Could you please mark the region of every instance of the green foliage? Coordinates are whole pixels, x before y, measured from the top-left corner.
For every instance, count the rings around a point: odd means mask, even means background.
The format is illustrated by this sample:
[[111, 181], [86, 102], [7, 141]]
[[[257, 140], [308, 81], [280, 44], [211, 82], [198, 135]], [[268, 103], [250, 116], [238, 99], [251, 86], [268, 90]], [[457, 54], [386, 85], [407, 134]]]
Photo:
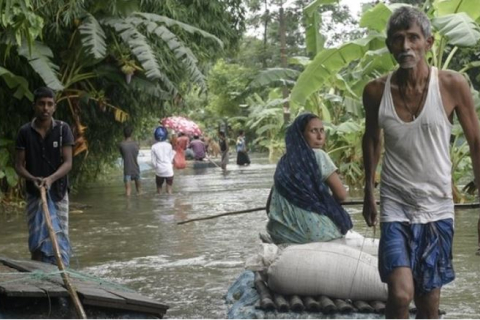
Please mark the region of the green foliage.
[[[321, 50], [307, 66], [298, 79], [291, 95], [292, 102], [298, 106], [304, 106], [308, 109], [323, 114], [323, 118], [334, 122], [346, 120], [341, 116], [346, 114], [355, 115], [353, 119], [359, 119], [358, 100], [362, 89], [369, 80], [391, 71], [396, 65], [384, 45], [385, 24], [394, 9], [406, 4], [398, 3], [387, 5], [380, 3], [365, 12], [360, 21], [360, 26], [368, 28], [370, 34], [364, 38], [342, 44], [338, 48]], [[468, 47], [477, 46], [480, 38], [480, 28], [476, 21], [480, 15], [479, 7], [474, 1], [448, 0], [435, 0], [429, 7], [435, 34], [435, 42], [430, 58], [433, 64], [442, 70], [448, 68], [451, 63], [463, 72], [479, 66], [476, 62], [471, 62], [465, 52], [470, 52], [470, 58], [476, 51], [463, 51], [463, 64], [455, 56], [461, 51], [459, 47]], [[355, 146], [360, 146], [361, 131], [353, 130], [347, 136], [343, 131], [340, 136], [333, 125], [334, 130], [330, 129], [333, 133], [329, 138], [330, 142], [329, 150], [340, 164], [340, 170], [347, 182], [351, 183], [362, 180], [361, 162]], [[455, 142], [452, 148], [452, 157], [455, 193], [459, 196], [458, 187], [459, 179], [471, 170], [468, 148], [461, 130], [454, 130]], [[344, 106], [343, 110], [335, 109], [340, 101]], [[477, 110], [480, 106], [480, 100], [475, 99]], [[474, 89], [474, 97], [479, 95]], [[461, 202], [461, 196], [455, 200]]]
[[100, 24], [93, 15], [89, 14], [82, 22], [80, 26], [78, 27], [79, 31], [82, 36], [83, 45], [92, 56], [96, 59], [101, 59], [105, 57], [106, 53], [106, 37], [105, 33]]
[[[92, 1], [0, 0], [0, 56], [0, 81], [7, 85], [0, 86], [0, 118], [10, 120], [0, 122], [0, 136], [13, 140], [18, 128], [32, 118], [31, 91], [40, 86], [46, 85], [56, 90], [58, 106], [55, 117], [66, 121], [72, 126], [76, 140], [74, 164], [75, 181], [84, 180], [79, 176], [94, 178], [118, 157], [117, 143], [122, 139], [123, 121], [127, 122], [137, 128], [139, 135], [150, 135], [157, 120], [182, 105], [182, 95], [187, 95], [193, 87], [207, 89], [204, 75], [211, 60], [227, 53], [223, 49], [234, 50], [244, 28], [243, 17], [244, 11], [240, 0], [214, 0], [206, 2], [193, 0], [171, 1], [136, 0], [132, 1], [116, 0]], [[10, 190], [5, 181], [15, 182], [10, 177], [10, 170], [3, 169], [0, 184], [0, 191]], [[10, 149], [8, 155], [14, 155]]]
[[325, 147], [326, 150], [337, 165], [345, 183], [352, 188], [362, 186], [364, 179], [363, 165], [362, 162], [363, 158], [361, 146], [361, 143], [364, 131], [364, 120], [359, 121], [350, 119], [337, 125], [330, 123], [324, 123], [327, 130], [327, 141]]
[[237, 64], [227, 64], [224, 60], [220, 59], [210, 71], [208, 79], [209, 95], [209, 103], [207, 106], [205, 111], [209, 113], [213, 116], [222, 117], [231, 117], [239, 114], [241, 102], [235, 100], [246, 87], [254, 73], [251, 69], [243, 67]]
[[0, 201], [1, 203], [4, 197], [4, 192], [13, 188], [17, 186], [18, 182], [18, 177], [14, 169], [13, 164], [13, 158], [10, 153], [13, 149], [13, 141], [11, 140], [0, 137], [0, 185], [6, 183], [8, 187], [4, 186], [2, 189], [0, 186]]
[[252, 143], [268, 150], [269, 152], [269, 160], [273, 162], [279, 158], [284, 153], [285, 149], [284, 139], [283, 112], [282, 104], [287, 100], [281, 98], [281, 93], [278, 89], [269, 91], [269, 97], [268, 101], [264, 101], [258, 94], [254, 94], [247, 98], [248, 110], [249, 114], [245, 126], [254, 132], [257, 138]]

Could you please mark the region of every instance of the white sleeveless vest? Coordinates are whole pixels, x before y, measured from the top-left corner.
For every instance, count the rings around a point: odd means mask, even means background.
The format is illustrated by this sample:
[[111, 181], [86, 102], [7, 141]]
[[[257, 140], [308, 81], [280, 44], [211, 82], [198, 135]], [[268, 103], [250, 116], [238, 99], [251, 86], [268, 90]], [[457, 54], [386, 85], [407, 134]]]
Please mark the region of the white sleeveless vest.
[[449, 144], [452, 126], [448, 119], [442, 101], [438, 81], [438, 70], [432, 66], [427, 97], [423, 108], [417, 118], [411, 122], [404, 122], [398, 117], [393, 103], [391, 91], [391, 74], [388, 76], [379, 110], [379, 126], [383, 129], [385, 151], [382, 168], [380, 192], [381, 201], [380, 222], [386, 222], [400, 221], [414, 223], [425, 223], [454, 217], [454, 207], [452, 195], [451, 174], [451, 163], [449, 151]]

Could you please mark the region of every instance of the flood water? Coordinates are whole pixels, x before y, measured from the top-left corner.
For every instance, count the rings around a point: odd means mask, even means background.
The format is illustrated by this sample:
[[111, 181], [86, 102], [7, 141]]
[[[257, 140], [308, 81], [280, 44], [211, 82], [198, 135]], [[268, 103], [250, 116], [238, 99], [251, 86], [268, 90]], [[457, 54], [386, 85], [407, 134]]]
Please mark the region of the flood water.
[[[81, 211], [72, 211], [70, 215], [70, 235], [74, 252], [71, 264], [72, 268], [119, 283], [170, 306], [166, 318], [226, 318], [226, 308], [223, 297], [229, 286], [244, 269], [244, 263], [247, 257], [255, 252], [260, 243], [258, 233], [264, 230], [266, 223], [265, 211], [261, 211], [178, 225], [178, 221], [226, 212], [260, 207], [264, 206], [273, 180], [275, 165], [268, 164], [266, 157], [253, 155], [251, 166], [245, 167], [229, 164], [226, 176], [219, 168], [208, 168], [199, 170], [187, 169], [175, 172], [174, 195], [157, 195], [153, 170], [142, 171], [143, 195], [125, 198], [121, 171], [104, 181], [90, 185], [71, 197], [71, 202], [91, 206]], [[454, 261], [457, 277], [454, 283], [445, 287], [442, 293], [441, 309], [447, 312], [446, 318], [477, 318], [480, 313], [480, 256], [475, 256], [478, 209], [458, 211], [456, 215], [456, 231], [454, 245]], [[29, 259], [26, 222], [23, 214], [5, 215], [0, 213], [0, 255], [18, 259]], [[354, 229], [363, 235], [372, 236], [371, 230], [366, 228], [361, 215], [361, 207], [348, 207], [355, 224]]]

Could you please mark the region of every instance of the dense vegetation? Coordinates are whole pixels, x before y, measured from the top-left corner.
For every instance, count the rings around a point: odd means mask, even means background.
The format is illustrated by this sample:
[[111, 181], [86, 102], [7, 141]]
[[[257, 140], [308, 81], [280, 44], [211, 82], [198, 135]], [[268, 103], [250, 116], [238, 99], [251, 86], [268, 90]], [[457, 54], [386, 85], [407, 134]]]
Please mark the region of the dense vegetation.
[[[360, 19], [356, 21], [345, 7], [339, 7], [338, 0], [290, 1], [287, 8], [282, 0], [170, 0], [164, 1], [144, 0], [128, 1], [120, 0], [92, 1], [0, 0], [0, 120], [0, 201], [4, 202], [20, 196], [20, 185], [13, 168], [13, 142], [18, 127], [32, 118], [32, 90], [46, 84], [57, 91], [58, 107], [56, 116], [71, 123], [76, 139], [74, 165], [75, 186], [95, 178], [118, 157], [117, 145], [125, 123], [133, 124], [137, 138], [147, 138], [160, 117], [185, 114], [202, 124], [207, 134], [212, 135], [220, 122], [228, 122], [231, 138], [239, 128], [246, 129], [251, 148], [268, 151], [273, 162], [284, 152], [284, 130], [289, 120], [305, 109], [319, 114], [327, 125], [329, 137], [326, 148], [339, 166], [345, 182], [352, 187], [359, 186], [363, 179], [361, 144], [364, 117], [361, 101], [362, 88], [369, 80], [394, 69], [396, 64], [385, 48], [385, 23], [400, 1], [365, 5]], [[461, 72], [470, 80], [476, 105], [480, 109], [478, 93], [478, 41], [480, 37], [480, 8], [471, 0], [401, 1], [421, 7], [431, 18], [435, 34], [435, 45], [428, 57], [431, 63], [441, 69], [450, 68]], [[457, 123], [452, 151], [457, 201], [464, 199], [457, 186], [471, 169], [467, 145]]]
[[82, 1], [9, 0], [0, 2], [0, 62], [0, 151], [0, 197], [2, 201], [19, 195], [18, 180], [13, 168], [13, 141], [19, 127], [33, 117], [32, 92], [38, 86], [46, 85], [57, 91], [57, 117], [66, 120], [72, 125], [76, 141], [74, 152], [74, 175], [77, 183], [94, 177], [118, 157], [117, 143], [121, 138], [124, 123], [132, 124], [136, 130], [137, 137], [150, 132], [159, 118], [183, 108], [185, 95], [195, 86], [201, 92], [207, 89], [206, 73], [210, 62], [235, 50], [244, 30], [244, 9], [241, 5], [241, 0], [213, 0], [208, 2], [191, 0], [160, 1], [146, 0], [126, 1], [122, 0]]

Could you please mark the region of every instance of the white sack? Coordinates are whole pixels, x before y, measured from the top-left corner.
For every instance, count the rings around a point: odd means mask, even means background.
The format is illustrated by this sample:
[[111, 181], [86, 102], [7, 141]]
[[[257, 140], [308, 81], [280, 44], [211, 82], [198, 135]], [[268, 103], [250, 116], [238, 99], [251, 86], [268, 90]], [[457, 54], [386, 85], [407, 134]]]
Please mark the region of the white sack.
[[279, 248], [274, 244], [262, 243], [258, 248], [258, 252], [250, 256], [246, 260], [245, 269], [253, 271], [262, 271], [267, 269], [277, 257], [277, 255]]
[[376, 256], [378, 256], [379, 239], [370, 238], [366, 238], [357, 232], [353, 231], [348, 231], [345, 237], [340, 238], [330, 241], [330, 243], [334, 243], [343, 244], [369, 254]]
[[300, 245], [293, 245], [284, 249], [268, 269], [268, 285], [275, 292], [287, 295], [293, 294], [314, 296], [323, 295], [334, 298], [369, 301], [373, 300], [386, 301], [387, 297], [387, 286], [381, 282], [377, 267], [377, 258], [369, 254], [342, 244], [330, 242], [319, 242]]

